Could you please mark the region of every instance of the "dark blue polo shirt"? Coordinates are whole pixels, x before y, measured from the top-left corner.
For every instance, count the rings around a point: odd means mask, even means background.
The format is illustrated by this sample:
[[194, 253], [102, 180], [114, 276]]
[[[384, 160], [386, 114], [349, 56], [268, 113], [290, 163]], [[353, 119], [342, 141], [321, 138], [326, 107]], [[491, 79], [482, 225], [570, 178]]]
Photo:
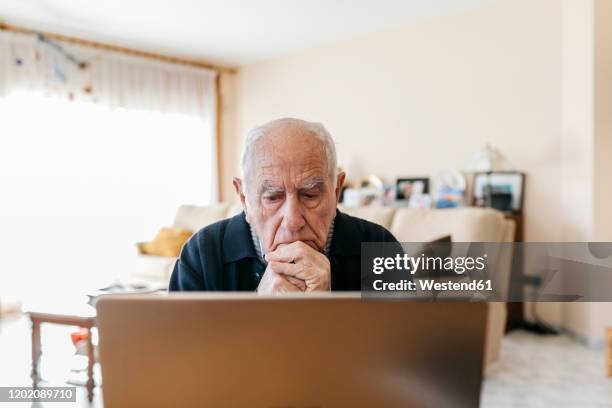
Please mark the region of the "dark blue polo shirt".
[[[265, 270], [265, 265], [257, 256], [252, 239], [249, 226], [245, 219], [245, 215], [242, 213], [231, 218], [220, 221], [204, 228], [195, 234], [186, 242], [174, 267], [169, 286], [169, 291], [255, 291]], [[397, 242], [394, 236], [382, 226], [343, 213], [337, 210], [329, 256], [331, 268], [331, 289], [335, 291], [359, 291], [361, 287], [360, 256], [362, 242]]]

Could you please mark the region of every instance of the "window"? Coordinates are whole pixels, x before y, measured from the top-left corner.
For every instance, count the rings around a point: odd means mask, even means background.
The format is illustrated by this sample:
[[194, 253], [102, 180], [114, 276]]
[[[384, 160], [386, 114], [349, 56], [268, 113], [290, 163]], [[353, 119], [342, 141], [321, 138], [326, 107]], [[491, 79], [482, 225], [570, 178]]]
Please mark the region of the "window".
[[136, 257], [135, 242], [152, 239], [160, 227], [171, 225], [177, 206], [187, 203], [203, 205], [209, 203], [211, 198], [213, 152], [210, 128], [201, 119], [182, 115], [107, 108], [98, 104], [78, 102], [31, 94], [13, 94], [0, 99], [0, 254], [0, 293], [35, 296], [43, 293], [93, 289], [99, 288], [128, 273]]

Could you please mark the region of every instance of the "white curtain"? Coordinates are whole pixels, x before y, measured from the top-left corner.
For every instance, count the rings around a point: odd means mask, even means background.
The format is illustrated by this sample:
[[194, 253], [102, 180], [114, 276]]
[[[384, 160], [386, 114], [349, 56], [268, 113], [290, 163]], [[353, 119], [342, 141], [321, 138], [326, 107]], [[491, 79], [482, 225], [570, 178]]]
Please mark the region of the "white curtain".
[[[197, 116], [213, 125], [216, 117], [215, 71], [143, 59], [120, 54], [53, 42], [41, 41], [36, 37], [4, 32], [0, 32], [0, 95], [16, 90], [43, 91], [49, 93], [64, 93], [75, 98], [83, 98], [112, 107], [143, 110], [153, 110], [165, 113], [178, 113]], [[87, 65], [83, 68], [78, 67], [81, 62]]]
[[[156, 62], [78, 47], [58, 49], [33, 37], [0, 32], [0, 208], [0, 297], [29, 297], [51, 293], [78, 292], [102, 287], [140, 267], [136, 254], [135, 242], [152, 239], [159, 228], [170, 225], [179, 204], [205, 204], [216, 200], [217, 183], [215, 133], [216, 108], [215, 72]], [[79, 61], [88, 64], [85, 69], [78, 68]]]
[[72, 100], [83, 100], [101, 104], [107, 107], [183, 114], [198, 118], [206, 124], [212, 160], [207, 168], [211, 183], [211, 199], [216, 202], [218, 189], [216, 130], [217, 107], [216, 102], [216, 71], [154, 61], [120, 54], [42, 40], [37, 37], [0, 31], [0, 97], [15, 92], [32, 92], [64, 96]]
[[211, 181], [211, 201], [217, 201], [218, 186], [216, 132], [217, 105], [216, 72], [213, 70], [159, 62], [55, 42], [41, 41], [39, 37], [0, 31], [0, 97], [16, 92], [33, 92], [64, 96], [72, 100], [83, 100], [101, 104], [107, 107], [183, 114], [199, 118], [206, 126], [210, 142], [211, 160], [208, 167], [208, 175]]

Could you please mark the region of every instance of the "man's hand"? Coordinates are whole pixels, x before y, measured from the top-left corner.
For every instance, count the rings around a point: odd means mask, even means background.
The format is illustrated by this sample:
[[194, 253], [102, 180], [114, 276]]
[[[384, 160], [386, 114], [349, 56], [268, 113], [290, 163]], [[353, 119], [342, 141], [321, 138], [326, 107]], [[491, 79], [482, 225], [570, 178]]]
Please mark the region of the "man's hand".
[[330, 263], [327, 257], [301, 241], [296, 242], [278, 247], [275, 251], [266, 254], [266, 259], [268, 262], [267, 274], [269, 269], [275, 274], [285, 278], [287, 282], [295, 287], [301, 286], [302, 281], [305, 291], [330, 291], [331, 272]]
[[263, 295], [268, 295], [280, 293], [302, 292], [306, 289], [306, 285], [303, 281], [277, 272], [277, 268], [269, 262], [268, 265], [257, 288], [257, 293]]

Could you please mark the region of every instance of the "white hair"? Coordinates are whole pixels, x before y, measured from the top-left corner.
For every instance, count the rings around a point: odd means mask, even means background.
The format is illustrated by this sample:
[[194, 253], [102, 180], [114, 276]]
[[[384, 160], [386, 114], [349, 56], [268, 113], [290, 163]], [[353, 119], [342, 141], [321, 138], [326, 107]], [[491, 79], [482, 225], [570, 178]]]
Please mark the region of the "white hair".
[[325, 150], [329, 174], [332, 179], [335, 187], [337, 172], [337, 160], [335, 144], [331, 135], [321, 123], [313, 122], [292, 118], [281, 118], [251, 129], [247, 134], [241, 157], [241, 175], [244, 183], [250, 171], [254, 146], [259, 139], [264, 136], [271, 130], [281, 125], [287, 124], [300, 129], [306, 130], [308, 134], [322, 142]]

